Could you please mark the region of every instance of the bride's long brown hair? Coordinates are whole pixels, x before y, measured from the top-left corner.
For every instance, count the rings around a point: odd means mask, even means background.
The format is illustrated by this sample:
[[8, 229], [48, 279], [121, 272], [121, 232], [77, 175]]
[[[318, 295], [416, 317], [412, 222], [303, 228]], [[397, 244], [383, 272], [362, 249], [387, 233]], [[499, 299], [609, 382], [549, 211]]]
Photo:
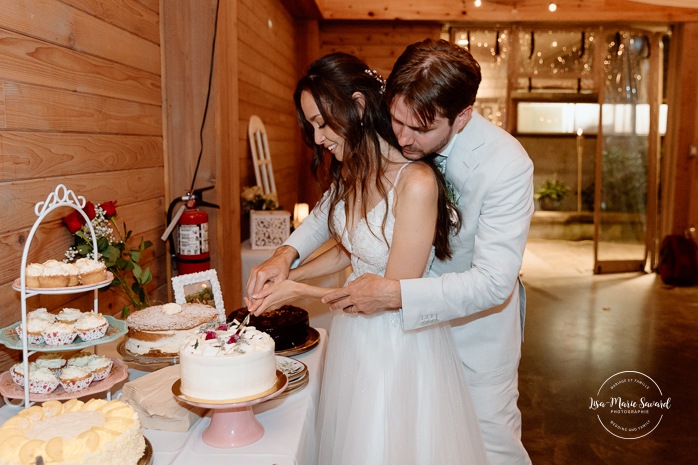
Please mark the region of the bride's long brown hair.
[[[325, 56], [313, 62], [298, 83], [294, 95], [298, 118], [304, 141], [313, 151], [311, 170], [314, 177], [322, 189], [328, 191], [328, 218], [332, 218], [338, 203], [344, 200], [347, 219], [355, 199], [368, 199], [370, 188], [375, 188], [387, 207], [388, 193], [382, 180], [386, 170], [385, 159], [382, 154], [381, 139], [397, 150], [401, 150], [392, 128], [389, 110], [383, 98], [384, 82], [375, 72], [371, 72], [366, 64], [353, 55], [337, 52]], [[322, 145], [314, 144], [314, 127], [305, 119], [300, 102], [302, 91], [308, 91], [312, 96], [326, 124], [345, 141], [342, 162], [338, 162]], [[451, 227], [451, 211], [455, 211], [447, 196], [445, 180], [442, 174], [435, 166], [433, 159], [422, 161], [433, 168], [437, 178], [439, 188], [437, 220], [434, 243], [437, 257], [444, 260], [451, 257], [449, 234]], [[329, 221], [329, 233], [339, 242], [341, 233], [334, 229], [333, 222]], [[361, 218], [366, 218], [368, 208], [365, 201], [359, 201]], [[356, 91], [364, 95], [363, 106], [353, 97]], [[385, 216], [381, 231], [384, 236]]]

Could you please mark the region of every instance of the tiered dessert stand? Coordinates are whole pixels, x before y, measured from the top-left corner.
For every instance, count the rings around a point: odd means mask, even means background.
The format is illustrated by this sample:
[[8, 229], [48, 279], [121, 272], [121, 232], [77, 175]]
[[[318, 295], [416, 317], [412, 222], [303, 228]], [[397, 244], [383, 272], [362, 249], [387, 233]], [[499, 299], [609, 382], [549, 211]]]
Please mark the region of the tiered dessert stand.
[[[21, 334], [17, 335], [16, 327], [19, 323], [3, 329], [0, 335], [0, 343], [11, 349], [22, 350], [25, 383], [22, 396], [17, 396], [7, 381], [10, 377], [8, 372], [0, 376], [0, 390], [7, 405], [16, 405], [8, 400], [21, 398], [23, 402], [17, 405], [31, 406], [34, 400], [64, 399], [84, 396], [109, 390], [112, 386], [126, 378], [128, 373], [126, 366], [121, 362], [114, 360], [114, 366], [109, 377], [99, 382], [98, 386], [63, 395], [39, 394], [29, 394], [29, 356], [37, 352], [75, 351], [113, 341], [126, 333], [126, 323], [109, 316], [105, 316], [109, 323], [109, 329], [104, 337], [93, 341], [57, 346], [29, 344], [27, 334], [27, 298], [43, 294], [70, 294], [94, 291], [93, 312], [98, 312], [98, 289], [109, 286], [114, 276], [110, 273], [105, 281], [94, 284], [61, 288], [26, 288], [26, 270], [28, 254], [32, 240], [38, 228], [47, 215], [57, 208], [68, 207], [75, 209], [82, 215], [89, 228], [93, 247], [93, 259], [98, 260], [97, 239], [91, 221], [83, 210], [86, 203], [85, 198], [76, 196], [74, 192], [61, 184], [56, 187], [55, 191], [49, 194], [46, 200], [36, 204], [34, 210], [37, 218], [26, 240], [21, 262], [20, 277], [13, 284], [13, 288], [21, 293]], [[107, 397], [110, 399], [112, 393], [108, 392]]]

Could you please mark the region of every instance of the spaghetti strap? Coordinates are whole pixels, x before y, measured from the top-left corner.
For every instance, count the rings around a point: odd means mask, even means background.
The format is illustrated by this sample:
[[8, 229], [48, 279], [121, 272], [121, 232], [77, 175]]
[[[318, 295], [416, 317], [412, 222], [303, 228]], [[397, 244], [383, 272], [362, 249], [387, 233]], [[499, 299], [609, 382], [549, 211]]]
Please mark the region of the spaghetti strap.
[[402, 172], [405, 167], [412, 163], [411, 161], [409, 162], [405, 162], [400, 168], [393, 182], [393, 189], [397, 186], [398, 182], [399, 179]]

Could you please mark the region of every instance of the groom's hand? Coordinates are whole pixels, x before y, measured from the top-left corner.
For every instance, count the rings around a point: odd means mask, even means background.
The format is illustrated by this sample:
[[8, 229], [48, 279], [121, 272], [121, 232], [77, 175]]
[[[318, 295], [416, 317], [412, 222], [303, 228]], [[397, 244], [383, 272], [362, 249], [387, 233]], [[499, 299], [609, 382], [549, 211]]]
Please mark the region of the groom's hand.
[[345, 288], [331, 292], [322, 298], [322, 302], [330, 305], [330, 309], [334, 311], [340, 310], [349, 313], [356, 313], [371, 314], [378, 311], [397, 310], [401, 307], [400, 281], [388, 279], [374, 274], [365, 274], [350, 282]]
[[246, 285], [246, 292], [249, 297], [259, 292], [268, 284], [276, 284], [288, 278], [291, 265], [298, 256], [298, 252], [293, 247], [287, 246], [280, 246], [269, 259], [252, 269]]

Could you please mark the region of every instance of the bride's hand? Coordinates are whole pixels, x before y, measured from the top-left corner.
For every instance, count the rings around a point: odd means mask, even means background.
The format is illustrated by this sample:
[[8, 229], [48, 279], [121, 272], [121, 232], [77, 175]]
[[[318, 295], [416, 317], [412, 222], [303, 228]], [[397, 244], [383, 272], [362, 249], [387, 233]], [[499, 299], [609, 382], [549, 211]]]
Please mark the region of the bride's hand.
[[297, 299], [300, 295], [299, 291], [301, 284], [291, 280], [286, 280], [273, 285], [267, 285], [260, 291], [249, 298], [245, 296], [245, 301], [249, 311], [254, 313], [255, 317], [269, 310], [274, 310]]

